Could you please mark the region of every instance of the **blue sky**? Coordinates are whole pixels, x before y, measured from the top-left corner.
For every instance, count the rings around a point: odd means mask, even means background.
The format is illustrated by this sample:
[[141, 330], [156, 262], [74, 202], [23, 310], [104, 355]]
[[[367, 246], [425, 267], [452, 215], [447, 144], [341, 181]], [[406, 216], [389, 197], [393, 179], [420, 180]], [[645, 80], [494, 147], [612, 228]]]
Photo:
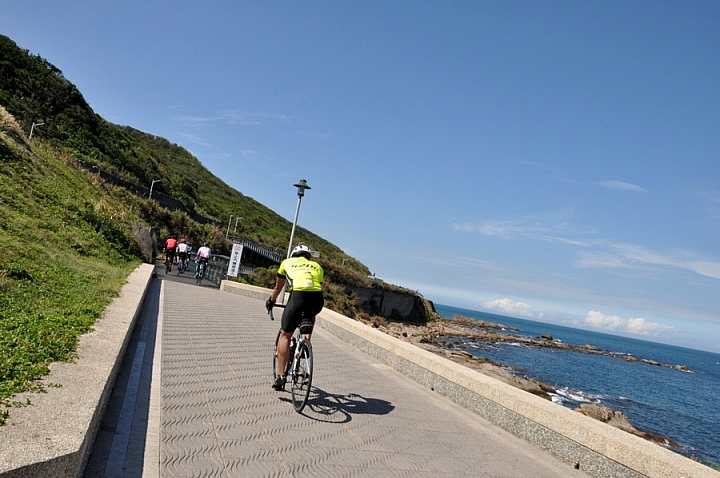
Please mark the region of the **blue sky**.
[[380, 279], [417, 290], [438, 303], [720, 352], [720, 3], [713, 1], [500, 2], [480, 1], [249, 2], [229, 1], [26, 2], [6, 0], [0, 16], [0, 32], [59, 67], [101, 117], [154, 134], [185, 147], [226, 183], [292, 220], [297, 200], [292, 184], [304, 177], [312, 188], [303, 200], [299, 224], [332, 242], [370, 267]]

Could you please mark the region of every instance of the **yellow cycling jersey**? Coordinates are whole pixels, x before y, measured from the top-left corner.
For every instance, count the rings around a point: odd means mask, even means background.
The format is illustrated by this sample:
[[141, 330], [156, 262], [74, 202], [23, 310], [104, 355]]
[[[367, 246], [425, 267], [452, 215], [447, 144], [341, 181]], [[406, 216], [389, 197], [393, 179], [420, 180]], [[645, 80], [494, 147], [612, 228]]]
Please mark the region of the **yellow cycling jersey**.
[[278, 270], [278, 275], [289, 279], [292, 289], [296, 291], [321, 291], [324, 277], [324, 272], [322, 268], [318, 263], [309, 260], [301, 256], [288, 258], [282, 261]]

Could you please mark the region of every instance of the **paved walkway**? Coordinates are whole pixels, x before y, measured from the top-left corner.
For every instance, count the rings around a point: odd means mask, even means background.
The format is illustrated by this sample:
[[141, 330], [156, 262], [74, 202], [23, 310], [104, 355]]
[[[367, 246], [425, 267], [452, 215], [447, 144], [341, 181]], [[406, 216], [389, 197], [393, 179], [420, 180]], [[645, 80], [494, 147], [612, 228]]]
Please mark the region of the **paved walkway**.
[[85, 477], [187, 477], [191, 476], [246, 477], [276, 476], [297, 477], [342, 477], [346, 476], [399, 477], [475, 476], [480, 477], [577, 477], [586, 475], [413, 381], [317, 327], [313, 339], [316, 367], [310, 400], [302, 415], [294, 412], [288, 393], [271, 390], [272, 345], [279, 323], [268, 320], [262, 301], [194, 285], [191, 276], [171, 277], [161, 273], [150, 289], [86, 472]]

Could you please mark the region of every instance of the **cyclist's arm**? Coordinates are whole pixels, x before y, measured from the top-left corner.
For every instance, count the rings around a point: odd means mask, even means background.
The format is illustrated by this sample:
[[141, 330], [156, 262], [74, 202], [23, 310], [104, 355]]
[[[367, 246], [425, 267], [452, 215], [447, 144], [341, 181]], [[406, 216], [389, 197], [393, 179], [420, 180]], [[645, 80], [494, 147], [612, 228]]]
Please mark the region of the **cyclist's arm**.
[[278, 274], [276, 278], [276, 283], [274, 288], [271, 294], [270, 300], [274, 302], [275, 301], [276, 301], [286, 282], [286, 277], [282, 275]]

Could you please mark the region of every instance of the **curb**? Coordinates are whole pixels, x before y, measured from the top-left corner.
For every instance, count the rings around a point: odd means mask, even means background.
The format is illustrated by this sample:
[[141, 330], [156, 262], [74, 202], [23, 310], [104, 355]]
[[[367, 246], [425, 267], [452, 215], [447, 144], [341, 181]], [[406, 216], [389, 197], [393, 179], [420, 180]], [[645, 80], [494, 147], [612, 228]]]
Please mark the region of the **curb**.
[[[548, 451], [563, 461], [592, 476], [606, 478], [630, 477], [720, 478], [720, 473], [708, 467], [658, 445], [521, 390], [379, 331], [371, 327], [325, 308], [317, 317], [318, 326], [423, 385], [481, 416], [496, 425], [544, 450]], [[266, 300], [268, 289], [223, 280], [219, 290]]]
[[13, 401], [30, 401], [32, 406], [13, 409], [5, 425], [0, 427], [0, 478], [6, 478], [47, 476], [52, 477], [74, 477], [82, 475], [106, 406], [114, 386], [115, 378], [154, 271], [154, 265], [142, 263], [128, 278], [127, 283], [93, 326], [93, 331], [80, 337], [77, 351], [78, 359], [71, 363], [54, 363], [50, 365], [50, 373], [41, 380], [44, 384], [56, 384], [60, 386], [45, 387], [46, 393], [23, 393], [13, 397]]

